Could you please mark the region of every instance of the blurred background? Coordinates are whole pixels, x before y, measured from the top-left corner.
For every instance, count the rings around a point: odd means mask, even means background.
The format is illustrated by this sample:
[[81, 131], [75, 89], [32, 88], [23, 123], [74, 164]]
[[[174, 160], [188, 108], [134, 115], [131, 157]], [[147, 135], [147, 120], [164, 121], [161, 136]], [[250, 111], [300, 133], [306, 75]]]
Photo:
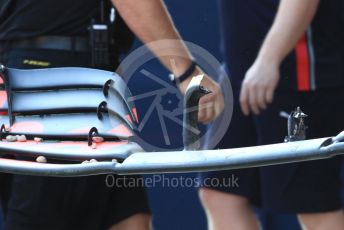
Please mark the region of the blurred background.
[[[205, 215], [199, 202], [196, 188], [184, 188], [180, 187], [176, 188], [158, 186], [148, 189], [150, 202], [153, 213], [153, 224], [155, 230], [207, 230]], [[217, 1], [201, 0], [186, 1], [166, 0], [165, 1], [177, 27], [183, 38], [204, 48], [221, 61], [220, 46], [220, 36], [218, 18]], [[259, 214], [265, 230], [296, 230], [300, 229], [294, 215], [275, 215], [271, 213], [267, 213], [257, 210]], [[147, 141], [158, 146], [163, 145], [163, 139], [161, 133], [161, 127], [155, 123], [157, 118], [153, 113], [145, 129], [144, 135]], [[144, 80], [138, 73], [129, 81], [129, 86], [133, 94], [136, 95], [154, 90], [158, 86], [149, 81]], [[166, 127], [174, 132], [169, 132], [170, 138], [177, 145], [172, 147], [180, 146], [181, 140], [181, 127], [172, 122], [167, 122]], [[143, 67], [160, 77], [164, 77], [167, 82], [167, 72], [161, 67], [159, 63], [152, 61]], [[145, 114], [152, 100], [151, 98], [147, 98], [141, 102], [136, 104], [139, 112], [139, 117]], [[190, 178], [196, 178], [196, 174], [177, 174], [173, 175], [166, 175], [165, 178], [178, 178], [182, 176]], [[141, 45], [137, 40], [134, 48]]]
[[[207, 225], [204, 213], [199, 202], [196, 188], [170, 188], [157, 187], [148, 189], [151, 207], [153, 211], [153, 224], [155, 230], [188, 230], [192, 229], [203, 230], [207, 230]], [[186, 1], [164, 0], [176, 25], [184, 40], [194, 43], [204, 48], [220, 61], [222, 60], [220, 49], [220, 42], [219, 17], [217, 1], [202, 0], [192, 1]], [[264, 212], [257, 210], [265, 230], [297, 230], [301, 229], [298, 224], [295, 216], [286, 214], [280, 215]], [[142, 90], [147, 91], [154, 90], [155, 85], [150, 82], [142, 80], [142, 76], [136, 75], [133, 80], [128, 83], [133, 94], [142, 93]], [[160, 127], [154, 125], [157, 121], [153, 118], [152, 120], [154, 124], [147, 124], [147, 132], [145, 136], [149, 142], [159, 144], [163, 143]], [[167, 79], [167, 74], [163, 68], [157, 63], [148, 63], [144, 68], [153, 72], [160, 77]], [[168, 129], [173, 131], [173, 133], [169, 132], [173, 141], [177, 146], [181, 141], [181, 128], [172, 123], [167, 125]], [[145, 103], [137, 103], [138, 110], [141, 115], [145, 114], [149, 101]], [[188, 177], [195, 177], [198, 175], [192, 174], [178, 174], [174, 175], [166, 175], [166, 177], [173, 178], [177, 178], [181, 176]], [[141, 46], [140, 42], [136, 42], [135, 47]]]

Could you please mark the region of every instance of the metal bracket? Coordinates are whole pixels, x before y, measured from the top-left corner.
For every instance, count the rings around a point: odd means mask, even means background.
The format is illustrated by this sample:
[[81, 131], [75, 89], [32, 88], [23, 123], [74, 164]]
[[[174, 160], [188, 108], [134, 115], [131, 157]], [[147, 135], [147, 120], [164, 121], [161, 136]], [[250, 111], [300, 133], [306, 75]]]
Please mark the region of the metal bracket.
[[286, 136], [284, 141], [287, 142], [299, 141], [307, 139], [306, 138], [306, 131], [307, 127], [305, 124], [304, 120], [307, 116], [306, 114], [301, 111], [300, 107], [298, 107], [293, 111], [292, 111], [288, 118], [288, 136]]

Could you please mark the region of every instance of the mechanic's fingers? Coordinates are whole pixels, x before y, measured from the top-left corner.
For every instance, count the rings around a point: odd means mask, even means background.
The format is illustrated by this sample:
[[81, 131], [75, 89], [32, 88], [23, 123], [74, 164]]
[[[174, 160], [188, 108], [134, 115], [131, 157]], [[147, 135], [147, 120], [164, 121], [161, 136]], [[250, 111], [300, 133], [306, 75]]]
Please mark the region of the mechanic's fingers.
[[249, 106], [251, 111], [256, 115], [260, 114], [259, 113], [259, 107], [257, 101], [257, 91], [255, 87], [253, 85], [251, 88], [250, 86], [249, 93]]
[[212, 79], [205, 75], [201, 82], [204, 87], [210, 90], [211, 93], [204, 96], [200, 98], [199, 105], [199, 112], [198, 117], [200, 122], [204, 123], [208, 123], [215, 119], [224, 109], [224, 101], [223, 94], [222, 94], [220, 86], [214, 81]]
[[209, 102], [205, 104], [206, 108], [206, 117], [202, 122], [205, 124], [209, 123], [214, 119], [216, 115], [215, 111], [214, 102]]
[[200, 99], [198, 107], [198, 121], [201, 122], [206, 119], [207, 114], [206, 111], [206, 106], [204, 104], [207, 102], [204, 102], [204, 98], [208, 96], [207, 94], [206, 96], [204, 96]]
[[247, 85], [243, 85], [241, 89], [240, 96], [240, 103], [241, 109], [244, 114], [245, 116], [246, 114], [246, 116], [250, 114], [249, 103], [248, 104], [249, 100], [249, 92], [246, 86]]
[[274, 88], [268, 88], [266, 91], [265, 96], [267, 103], [272, 103], [274, 96]]
[[224, 98], [222, 93], [220, 92], [217, 97], [215, 102], [214, 107], [215, 117], [218, 117], [224, 110]]
[[208, 122], [214, 118], [215, 114], [214, 101], [210, 101], [212, 102], [208, 102], [205, 104], [206, 108], [206, 119], [202, 122]]
[[206, 118], [206, 112], [204, 108], [200, 108], [203, 107], [199, 105], [198, 117], [198, 121], [201, 122]]
[[215, 101], [214, 95], [209, 94], [207, 95], [202, 97], [199, 102], [199, 115], [198, 113], [199, 122], [203, 122], [203, 123], [214, 118], [214, 99]]
[[213, 111], [211, 111], [212, 115], [212, 120], [213, 120], [219, 116], [224, 110], [224, 97], [221, 90], [220, 86], [216, 85], [218, 86], [211, 89], [211, 90], [214, 97], [212, 98], [214, 98], [212, 102]]
[[266, 109], [267, 105], [266, 102], [265, 98], [266, 100], [266, 89], [264, 88], [259, 88], [257, 91], [257, 96], [256, 101], [260, 110], [261, 108], [262, 110]]

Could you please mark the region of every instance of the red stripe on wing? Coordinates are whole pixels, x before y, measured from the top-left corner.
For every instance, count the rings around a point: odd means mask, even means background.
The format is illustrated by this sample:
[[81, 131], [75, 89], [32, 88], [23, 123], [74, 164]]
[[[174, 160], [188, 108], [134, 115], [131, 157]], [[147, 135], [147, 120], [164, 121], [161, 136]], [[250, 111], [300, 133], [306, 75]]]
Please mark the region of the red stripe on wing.
[[19, 132], [17, 133], [24, 132], [43, 132], [43, 125], [41, 123], [37, 122], [15, 122], [11, 127], [11, 132]]

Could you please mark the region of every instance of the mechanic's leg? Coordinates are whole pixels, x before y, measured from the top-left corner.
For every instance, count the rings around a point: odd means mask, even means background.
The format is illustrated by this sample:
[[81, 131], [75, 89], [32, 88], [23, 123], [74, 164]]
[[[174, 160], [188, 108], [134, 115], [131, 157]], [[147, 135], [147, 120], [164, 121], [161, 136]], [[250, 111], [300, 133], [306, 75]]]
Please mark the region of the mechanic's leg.
[[258, 221], [251, 206], [246, 198], [240, 196], [211, 189], [207, 188], [199, 188], [199, 194], [201, 201], [206, 213], [208, 221], [208, 230], [222, 230], [226, 229], [245, 230], [253, 230], [260, 229]]
[[344, 229], [344, 214], [343, 210], [339, 210], [337, 211], [322, 213], [310, 213], [300, 214], [299, 213], [298, 218], [304, 230], [329, 230], [327, 229], [336, 230], [340, 230]]
[[147, 230], [152, 229], [151, 226], [151, 216], [147, 214], [136, 214], [112, 226], [109, 230]]
[[[340, 186], [341, 182], [340, 175], [340, 159], [331, 158], [326, 160], [303, 162], [288, 164], [265, 167], [261, 168], [261, 176], [262, 196], [265, 208], [278, 212], [299, 213], [298, 217], [305, 230], [325, 230], [329, 229], [334, 230], [344, 229], [344, 217], [342, 211], [332, 211], [340, 209]], [[273, 103], [269, 105], [266, 111], [257, 117], [257, 127], [260, 134], [260, 144], [269, 144], [283, 142], [282, 137], [285, 132], [286, 123], [282, 118], [276, 115], [281, 111], [290, 111], [297, 106], [301, 106], [302, 110], [311, 116], [307, 117], [307, 139], [317, 138], [329, 136], [339, 133], [344, 125], [343, 117], [344, 111], [338, 104], [344, 103], [344, 95], [343, 90], [337, 89], [331, 89], [309, 93], [291, 92], [276, 92]], [[327, 119], [329, 114], [333, 115], [331, 119]], [[273, 129], [270, 128], [273, 123]]]

